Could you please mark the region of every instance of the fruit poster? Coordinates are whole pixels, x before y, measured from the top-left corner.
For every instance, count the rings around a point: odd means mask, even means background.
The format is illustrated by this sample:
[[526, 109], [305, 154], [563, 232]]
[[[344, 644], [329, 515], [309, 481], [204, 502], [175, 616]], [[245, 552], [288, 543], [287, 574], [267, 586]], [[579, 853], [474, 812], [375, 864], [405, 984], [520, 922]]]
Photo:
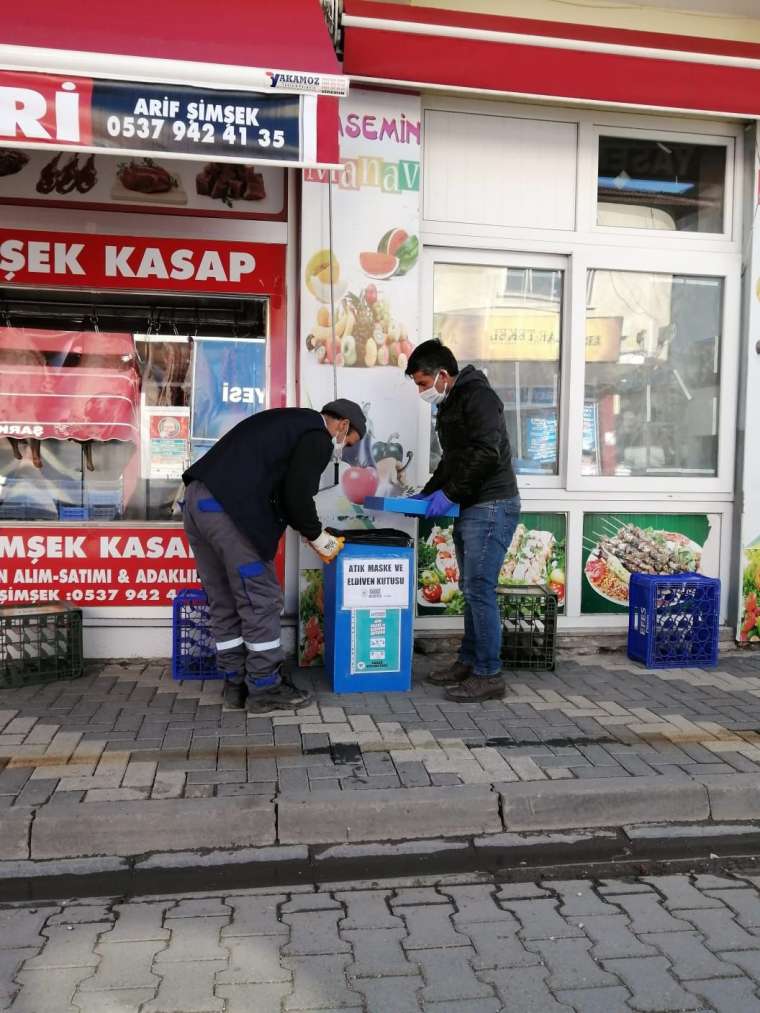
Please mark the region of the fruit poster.
[[720, 525], [718, 516], [699, 514], [663, 514], [591, 513], [584, 516], [583, 531], [582, 586], [581, 613], [624, 613], [628, 611], [630, 577], [633, 572], [670, 575], [681, 573], [703, 573], [708, 576], [717, 576]]
[[[403, 496], [421, 485], [429, 471], [415, 458], [421, 418], [429, 424], [414, 386], [404, 372], [419, 333], [419, 224], [420, 220], [421, 124], [420, 101], [416, 96], [355, 90], [340, 103], [341, 170], [307, 170], [303, 171], [300, 354], [301, 406], [318, 409], [336, 397], [347, 397], [362, 405], [368, 420], [368, 431], [361, 443], [345, 451], [336, 476], [333, 466], [328, 467], [316, 504], [323, 524], [339, 528], [391, 527], [413, 533], [415, 521], [396, 515], [371, 514], [361, 505], [367, 496]], [[300, 547], [299, 661], [304, 665], [321, 663], [321, 563], [308, 546]], [[329, 191], [332, 195], [332, 249], [330, 245]]]
[[[567, 520], [565, 513], [523, 513], [502, 566], [498, 580], [499, 587], [512, 587], [541, 584], [556, 594], [560, 611], [564, 609], [566, 580], [566, 542]], [[463, 615], [464, 597], [459, 585], [459, 573], [453, 539], [453, 519], [444, 518], [437, 520], [420, 520], [417, 550], [417, 615], [447, 617]]]

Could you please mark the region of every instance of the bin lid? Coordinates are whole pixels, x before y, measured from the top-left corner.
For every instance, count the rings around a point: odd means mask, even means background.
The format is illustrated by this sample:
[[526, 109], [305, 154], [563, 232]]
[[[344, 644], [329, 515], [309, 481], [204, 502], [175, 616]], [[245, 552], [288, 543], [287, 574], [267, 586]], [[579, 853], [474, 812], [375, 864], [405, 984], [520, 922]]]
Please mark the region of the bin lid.
[[391, 528], [357, 529], [342, 530], [328, 526], [326, 530], [331, 534], [345, 538], [346, 543], [369, 545], [377, 545], [411, 547], [413, 543], [412, 536], [402, 531]]

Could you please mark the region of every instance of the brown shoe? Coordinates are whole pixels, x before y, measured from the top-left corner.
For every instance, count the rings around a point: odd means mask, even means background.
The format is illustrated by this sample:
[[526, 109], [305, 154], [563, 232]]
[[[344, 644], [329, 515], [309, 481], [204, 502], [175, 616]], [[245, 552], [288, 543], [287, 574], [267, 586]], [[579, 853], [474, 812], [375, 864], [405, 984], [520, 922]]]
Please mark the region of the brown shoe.
[[470, 665], [457, 660], [454, 663], [433, 672], [424, 680], [426, 684], [437, 687], [456, 686], [462, 683], [472, 675], [472, 669]]
[[460, 684], [447, 690], [445, 695], [447, 699], [456, 702], [476, 702], [494, 699], [502, 699], [505, 693], [506, 686], [503, 676], [483, 677], [472, 675]]

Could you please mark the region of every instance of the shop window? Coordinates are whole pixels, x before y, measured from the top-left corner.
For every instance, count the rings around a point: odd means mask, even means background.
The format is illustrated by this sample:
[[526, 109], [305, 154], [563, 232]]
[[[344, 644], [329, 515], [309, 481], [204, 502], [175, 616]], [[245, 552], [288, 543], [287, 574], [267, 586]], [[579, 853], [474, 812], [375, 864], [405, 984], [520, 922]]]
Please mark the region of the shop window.
[[669, 140], [652, 140], [630, 137], [600, 136], [599, 141], [597, 208], [597, 225], [705, 233], [722, 233], [724, 229], [724, 202], [727, 150], [726, 146], [676, 142]]
[[[484, 371], [503, 402], [516, 470], [524, 474], [554, 475], [558, 474], [558, 433], [563, 272], [556, 269], [452, 264], [436, 264], [434, 272], [434, 333], [455, 353], [461, 367], [471, 363]], [[433, 467], [440, 452], [434, 435], [431, 454]]]
[[245, 416], [267, 407], [266, 358], [267, 303], [262, 299], [238, 303], [224, 300], [174, 304], [167, 300], [153, 304], [97, 302], [87, 307], [71, 302], [14, 297], [0, 305], [0, 520], [62, 521], [176, 520], [180, 519], [181, 476], [188, 463]]
[[587, 290], [585, 393], [582, 472], [587, 475], [667, 477], [705, 477], [717, 475], [723, 282], [719, 278], [617, 271], [597, 270], [589, 272]]

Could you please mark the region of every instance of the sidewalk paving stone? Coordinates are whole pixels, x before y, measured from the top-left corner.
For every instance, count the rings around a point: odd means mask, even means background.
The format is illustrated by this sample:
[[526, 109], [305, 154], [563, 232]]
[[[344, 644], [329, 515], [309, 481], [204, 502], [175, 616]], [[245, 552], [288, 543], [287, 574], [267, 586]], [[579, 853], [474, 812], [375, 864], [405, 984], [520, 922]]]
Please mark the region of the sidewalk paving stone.
[[[252, 717], [221, 708], [219, 683], [174, 683], [166, 661], [88, 662], [85, 678], [68, 683], [0, 690], [0, 795], [6, 808], [0, 826], [0, 860], [72, 854], [66, 813], [95, 820], [94, 806], [186, 803], [201, 808], [214, 802], [275, 801], [280, 807], [281, 841], [306, 842], [385, 839], [421, 828], [419, 836], [500, 832], [499, 793], [508, 831], [608, 825], [660, 819], [693, 820], [760, 816], [760, 657], [724, 653], [718, 668], [648, 671], [619, 656], [559, 661], [555, 672], [508, 674], [505, 699], [464, 705], [447, 702], [443, 690], [425, 685], [423, 678], [442, 656], [415, 656], [415, 683], [410, 694], [335, 695], [320, 670], [301, 671], [296, 677], [315, 688], [315, 701], [305, 712]], [[332, 832], [320, 817], [326, 784], [342, 813]], [[416, 805], [412, 815], [403, 800], [422, 802], [424, 790], [444, 793], [449, 805]], [[150, 850], [186, 848], [200, 842], [180, 833], [175, 841], [155, 840]], [[46, 813], [62, 822], [61, 850], [56, 850]], [[105, 847], [103, 831], [90, 834], [90, 855]], [[268, 843], [274, 840], [274, 820], [260, 819]], [[114, 854], [130, 854], [127, 831]], [[174, 822], [169, 808], [161, 821], [168, 829]], [[673, 910], [681, 903], [675, 897], [664, 905]]]

